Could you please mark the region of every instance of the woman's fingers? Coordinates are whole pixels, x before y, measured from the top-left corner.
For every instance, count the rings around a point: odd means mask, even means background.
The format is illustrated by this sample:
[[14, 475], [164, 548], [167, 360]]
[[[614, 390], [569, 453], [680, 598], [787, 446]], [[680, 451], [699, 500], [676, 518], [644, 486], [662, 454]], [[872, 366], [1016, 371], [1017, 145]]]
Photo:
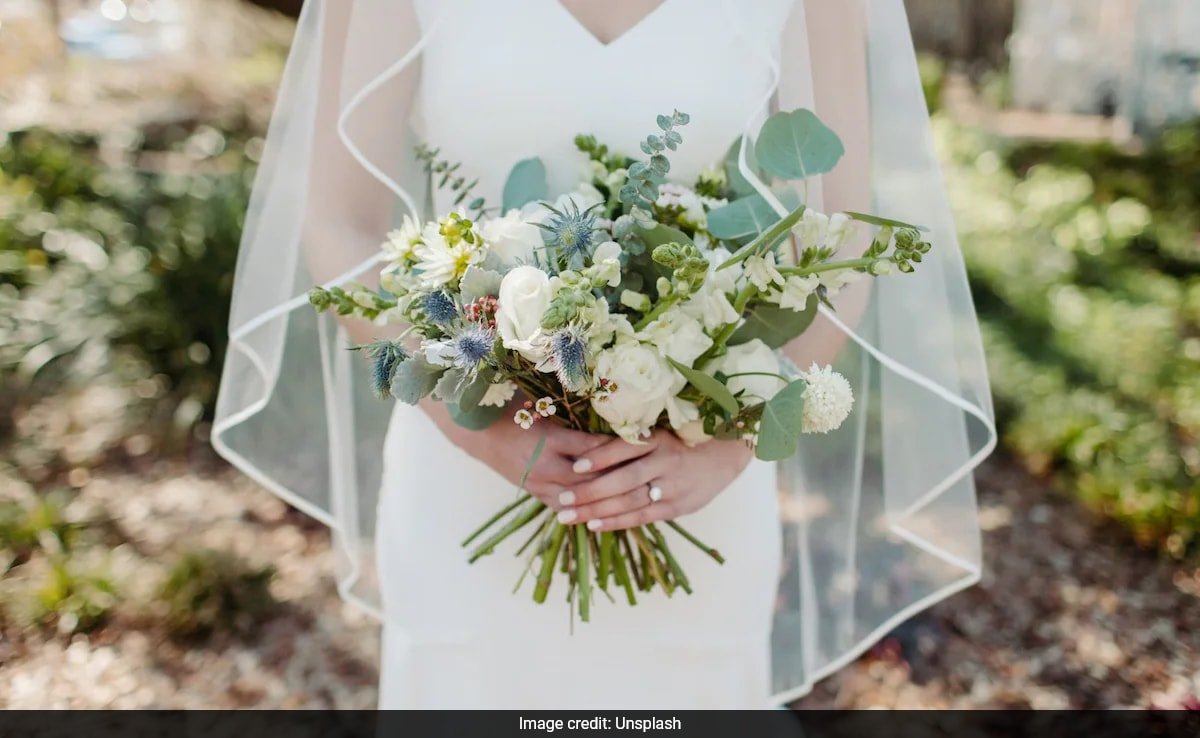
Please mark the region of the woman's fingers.
[[603, 472], [614, 467], [645, 456], [653, 452], [658, 446], [657, 441], [653, 438], [643, 444], [638, 445], [632, 444], [620, 438], [613, 438], [602, 445], [591, 449], [577, 458], [574, 464], [574, 471], [580, 474]]
[[576, 516], [573, 520], [583, 521], [595, 503], [644, 487], [653, 479], [665, 471], [656, 456], [651, 455], [582, 483], [574, 485], [570, 495], [564, 495], [560, 500], [565, 509], [563, 518], [568, 517], [565, 510], [571, 510]]
[[669, 500], [664, 499], [653, 503], [645, 505], [639, 508], [612, 516], [592, 519], [587, 525], [590, 530], [597, 531], [607, 531], [622, 530], [661, 521], [675, 519], [680, 513], [676, 504]]
[[591, 522], [615, 517], [638, 510], [652, 504], [648, 493], [652, 483], [644, 483], [626, 492], [599, 500], [589, 504], [580, 506], [564, 511], [564, 513], [574, 513], [575, 517], [568, 522], [582, 523]]

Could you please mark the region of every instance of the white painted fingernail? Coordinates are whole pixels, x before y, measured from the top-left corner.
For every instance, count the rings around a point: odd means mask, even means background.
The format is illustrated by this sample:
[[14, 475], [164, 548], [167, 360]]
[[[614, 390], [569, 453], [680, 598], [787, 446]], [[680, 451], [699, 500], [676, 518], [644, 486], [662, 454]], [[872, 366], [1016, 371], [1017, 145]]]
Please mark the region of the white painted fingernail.
[[580, 458], [575, 461], [573, 465], [573, 470], [577, 473], [585, 473], [589, 471], [593, 468], [593, 461], [587, 458]]
[[564, 490], [559, 494], [558, 499], [559, 503], [564, 506], [569, 506], [574, 504], [576, 497], [574, 491]]
[[589, 520], [586, 526], [588, 529], [594, 531], [600, 528], [602, 524], [602, 521], [598, 519]]
[[562, 524], [566, 524], [570, 523], [576, 519], [577, 515], [576, 510], [563, 510], [558, 513], [557, 517], [557, 521]]

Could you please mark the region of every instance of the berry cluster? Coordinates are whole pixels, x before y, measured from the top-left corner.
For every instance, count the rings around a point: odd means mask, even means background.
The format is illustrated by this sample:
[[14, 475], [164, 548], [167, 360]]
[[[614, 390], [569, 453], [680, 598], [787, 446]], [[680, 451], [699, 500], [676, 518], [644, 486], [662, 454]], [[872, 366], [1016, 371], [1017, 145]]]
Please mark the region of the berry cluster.
[[492, 329], [496, 327], [495, 317], [498, 307], [498, 301], [496, 297], [490, 296], [484, 296], [473, 301], [464, 306], [463, 310], [464, 314], [469, 321], [480, 323]]

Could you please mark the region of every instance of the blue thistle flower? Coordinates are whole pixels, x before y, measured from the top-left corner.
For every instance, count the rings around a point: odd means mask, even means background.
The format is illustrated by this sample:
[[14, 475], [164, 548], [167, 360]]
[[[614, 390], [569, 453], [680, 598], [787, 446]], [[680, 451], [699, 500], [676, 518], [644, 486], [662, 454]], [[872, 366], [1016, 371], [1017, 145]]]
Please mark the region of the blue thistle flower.
[[438, 326], [449, 324], [458, 317], [458, 310], [452, 298], [444, 292], [438, 291], [426, 295], [422, 304], [423, 309], [430, 321]]
[[561, 384], [570, 391], [576, 391], [585, 385], [587, 377], [586, 359], [587, 355], [587, 343], [585, 334], [578, 327], [567, 327], [553, 334], [551, 341], [551, 347], [555, 370]]
[[475, 369], [492, 351], [495, 339], [492, 329], [479, 324], [472, 324], [452, 338], [449, 343], [449, 353], [456, 367], [469, 370]]
[[581, 211], [573, 200], [568, 199], [568, 203], [562, 210], [546, 205], [552, 214], [545, 223], [538, 225], [544, 232], [544, 241], [549, 248], [557, 249], [565, 258], [569, 269], [581, 269], [597, 242], [598, 226], [593, 211], [598, 206], [594, 206]]
[[390, 341], [377, 341], [366, 346], [359, 346], [354, 349], [364, 349], [372, 360], [371, 385], [374, 394], [381, 399], [386, 399], [392, 396], [390, 388], [395, 372], [401, 362], [406, 359], [407, 355], [399, 343]]

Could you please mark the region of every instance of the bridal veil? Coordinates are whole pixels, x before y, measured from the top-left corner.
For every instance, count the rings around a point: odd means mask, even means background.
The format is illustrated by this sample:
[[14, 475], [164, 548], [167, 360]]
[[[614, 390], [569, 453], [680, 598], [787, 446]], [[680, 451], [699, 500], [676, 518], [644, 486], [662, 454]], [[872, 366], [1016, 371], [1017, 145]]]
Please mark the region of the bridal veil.
[[[980, 336], [937, 159], [902, 0], [808, 0], [782, 4], [783, 32], [778, 47], [746, 50], [760, 55], [775, 79], [763, 98], [781, 109], [811, 107], [821, 116], [821, 76], [836, 68], [838, 60], [811, 58], [807, 17], [859, 3], [868, 59], [872, 213], [928, 226], [934, 247], [912, 276], [872, 280], [870, 302], [861, 315], [822, 314], [844, 341], [834, 366], [855, 386], [857, 401], [852, 417], [834, 434], [804, 437], [796, 457], [780, 465], [784, 561], [772, 636], [774, 689], [780, 702], [805, 694], [816, 680], [840, 668], [905, 619], [979, 579], [982, 562], [972, 471], [995, 446], [996, 433]], [[437, 19], [419, 18], [409, 0], [307, 0], [299, 21], [246, 220], [232, 305], [230, 337], [212, 439], [222, 456], [290, 503], [331, 527], [339, 564], [340, 594], [381, 617], [373, 555], [382, 448], [391, 408], [370, 395], [367, 370], [344, 348], [352, 342], [333, 317], [314, 313], [305, 296], [311, 286], [373, 281], [378, 244], [393, 221], [406, 211], [425, 212], [428, 193], [411, 151], [420, 136], [409, 124], [422, 51], [444, 31]], [[726, 1], [720, 4], [735, 32], [766, 4]], [[444, 0], [439, 9], [480, 0]]]

